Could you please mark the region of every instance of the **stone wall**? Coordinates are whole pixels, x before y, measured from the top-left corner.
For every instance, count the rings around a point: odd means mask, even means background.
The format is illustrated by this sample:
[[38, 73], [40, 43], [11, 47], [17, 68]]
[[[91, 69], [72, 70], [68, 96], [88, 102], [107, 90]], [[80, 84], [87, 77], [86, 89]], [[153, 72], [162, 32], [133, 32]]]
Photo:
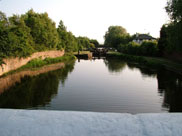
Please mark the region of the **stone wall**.
[[22, 66], [28, 63], [29, 61], [33, 59], [38, 58], [44, 59], [48, 57], [53, 58], [59, 57], [64, 55], [64, 51], [46, 51], [42, 52], [38, 52], [33, 54], [29, 57], [25, 58], [17, 58], [19, 57], [13, 58], [7, 58], [2, 60], [6, 63], [4, 64], [0, 67], [0, 76], [3, 75], [3, 74], [21, 67]]

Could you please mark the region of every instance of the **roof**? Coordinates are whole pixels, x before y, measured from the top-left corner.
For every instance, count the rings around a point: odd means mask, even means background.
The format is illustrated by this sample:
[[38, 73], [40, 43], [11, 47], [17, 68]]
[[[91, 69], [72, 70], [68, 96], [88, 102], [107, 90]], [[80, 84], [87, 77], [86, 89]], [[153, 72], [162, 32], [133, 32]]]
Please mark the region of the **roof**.
[[153, 38], [153, 37], [146, 34], [140, 34], [136, 36], [135, 40], [150, 40], [155, 39], [157, 38]]

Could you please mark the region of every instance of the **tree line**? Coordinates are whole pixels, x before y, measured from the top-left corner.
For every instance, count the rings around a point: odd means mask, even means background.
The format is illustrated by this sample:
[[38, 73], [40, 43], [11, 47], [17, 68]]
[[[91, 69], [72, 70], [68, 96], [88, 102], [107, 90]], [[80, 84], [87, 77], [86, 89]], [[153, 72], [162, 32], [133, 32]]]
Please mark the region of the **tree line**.
[[116, 49], [117, 49], [117, 51], [128, 54], [135, 55], [152, 56], [157, 56], [158, 54], [157, 41], [145, 41], [140, 44], [132, 41], [136, 38], [136, 34], [132, 35], [131, 35], [128, 33], [127, 33], [126, 29], [121, 26], [110, 26], [105, 34], [104, 38], [105, 40], [104, 45], [107, 46], [112, 47]]
[[127, 33], [126, 29], [121, 26], [110, 26], [105, 34], [104, 38], [105, 40], [104, 44], [107, 46], [113, 47], [117, 49], [119, 51], [125, 53], [134, 55], [153, 56], [158, 56], [162, 57], [163, 56], [167, 56], [164, 54], [168, 54], [168, 56], [173, 53], [181, 54], [182, 56], [182, 0], [170, 0], [167, 2], [166, 11], [171, 18], [171, 22], [168, 24], [163, 25], [160, 32], [160, 38], [155, 41], [145, 41], [140, 44], [133, 42], [133, 39], [137, 36], [135, 35], [131, 35]]
[[159, 47], [161, 55], [162, 54], [168, 54], [168, 55], [173, 53], [182, 54], [182, 0], [170, 0], [167, 2], [166, 11], [170, 18], [170, 23], [163, 25], [160, 32]]
[[10, 17], [6, 17], [4, 13], [0, 11], [0, 57], [2, 62], [2, 58], [13, 56], [11, 57], [26, 57], [30, 55], [35, 52], [49, 50], [60, 50], [64, 49], [67, 52], [72, 52], [80, 50], [92, 48], [99, 45], [97, 44], [99, 44], [97, 40], [90, 39], [86, 37], [77, 37], [72, 34], [72, 32], [67, 31], [67, 29], [62, 20], [60, 22], [57, 29], [54, 21], [50, 19], [47, 13], [38, 13], [34, 12], [31, 8], [27, 13], [20, 15], [14, 15]]

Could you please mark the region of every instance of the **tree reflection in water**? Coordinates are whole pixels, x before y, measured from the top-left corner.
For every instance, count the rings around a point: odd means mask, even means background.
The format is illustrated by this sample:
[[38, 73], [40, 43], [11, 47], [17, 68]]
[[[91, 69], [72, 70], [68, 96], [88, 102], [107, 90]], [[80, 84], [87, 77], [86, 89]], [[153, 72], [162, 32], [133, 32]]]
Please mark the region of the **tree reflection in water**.
[[162, 107], [166, 108], [170, 111], [168, 112], [182, 112], [182, 76], [178, 74], [175, 74], [175, 73], [164, 69], [150, 68], [146, 66], [140, 66], [142, 65], [126, 62], [124, 62], [120, 60], [106, 59], [105, 58], [104, 62], [110, 72], [119, 72], [121, 71], [127, 66], [130, 70], [139, 69], [141, 73], [144, 77], [157, 77], [158, 85], [158, 93], [162, 96], [164, 97]]
[[[20, 109], [35, 108], [39, 109], [48, 106], [53, 98], [53, 97], [58, 96], [58, 88], [60, 83], [64, 85], [69, 73], [73, 71], [74, 67], [74, 62], [65, 65], [65, 68], [49, 72], [35, 76], [31, 76], [33, 77], [27, 76], [22, 78], [20, 83], [17, 83], [9, 88], [8, 90], [4, 91], [4, 93], [0, 94], [0, 108], [18, 108]], [[136, 64], [114, 59], [104, 59], [104, 63], [110, 73], [121, 73], [124, 69], [128, 68], [130, 70], [139, 70], [143, 77], [149, 77], [157, 79], [158, 85], [158, 92], [163, 98], [163, 102], [162, 106], [166, 111], [166, 108], [170, 112], [182, 112], [182, 76], [169, 71], [164, 69], [154, 68], [150, 68], [143, 65]], [[74, 88], [77, 89], [79, 88]]]
[[74, 67], [74, 62], [68, 64], [67, 65], [66, 63], [64, 68], [38, 75], [39, 76], [32, 76], [34, 77], [27, 76], [22, 79], [20, 83], [16, 83], [15, 85], [11, 87], [7, 90], [3, 92], [0, 96], [0, 107], [3, 108], [15, 108], [22, 109], [35, 107], [44, 106], [49, 103], [50, 103], [51, 99], [57, 94], [58, 88], [60, 82], [60, 80], [63, 85], [67, 78], [68, 74], [73, 71]]

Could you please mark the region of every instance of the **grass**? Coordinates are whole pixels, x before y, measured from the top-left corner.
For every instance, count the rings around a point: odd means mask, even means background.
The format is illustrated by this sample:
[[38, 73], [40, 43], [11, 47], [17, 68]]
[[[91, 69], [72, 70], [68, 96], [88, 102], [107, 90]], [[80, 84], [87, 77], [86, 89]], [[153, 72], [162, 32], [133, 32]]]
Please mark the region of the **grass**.
[[71, 61], [76, 59], [77, 58], [73, 55], [63, 55], [65, 56], [54, 58], [45, 58], [43, 61], [41, 58], [37, 58], [30, 61], [25, 65], [17, 69], [4, 74], [3, 76], [4, 76], [15, 73], [16, 72], [21, 71], [27, 69], [36, 69], [44, 66], [47, 65], [53, 64], [61, 62], [66, 62]]
[[177, 73], [182, 74], [182, 65], [181, 63], [177, 63], [166, 59], [164, 58], [151, 57], [137, 56], [125, 54], [117, 52], [109, 52], [107, 55], [107, 57], [115, 58], [119, 58], [129, 61], [136, 62], [142, 64], [149, 65], [147, 66], [154, 67], [165, 68], [169, 70]]

